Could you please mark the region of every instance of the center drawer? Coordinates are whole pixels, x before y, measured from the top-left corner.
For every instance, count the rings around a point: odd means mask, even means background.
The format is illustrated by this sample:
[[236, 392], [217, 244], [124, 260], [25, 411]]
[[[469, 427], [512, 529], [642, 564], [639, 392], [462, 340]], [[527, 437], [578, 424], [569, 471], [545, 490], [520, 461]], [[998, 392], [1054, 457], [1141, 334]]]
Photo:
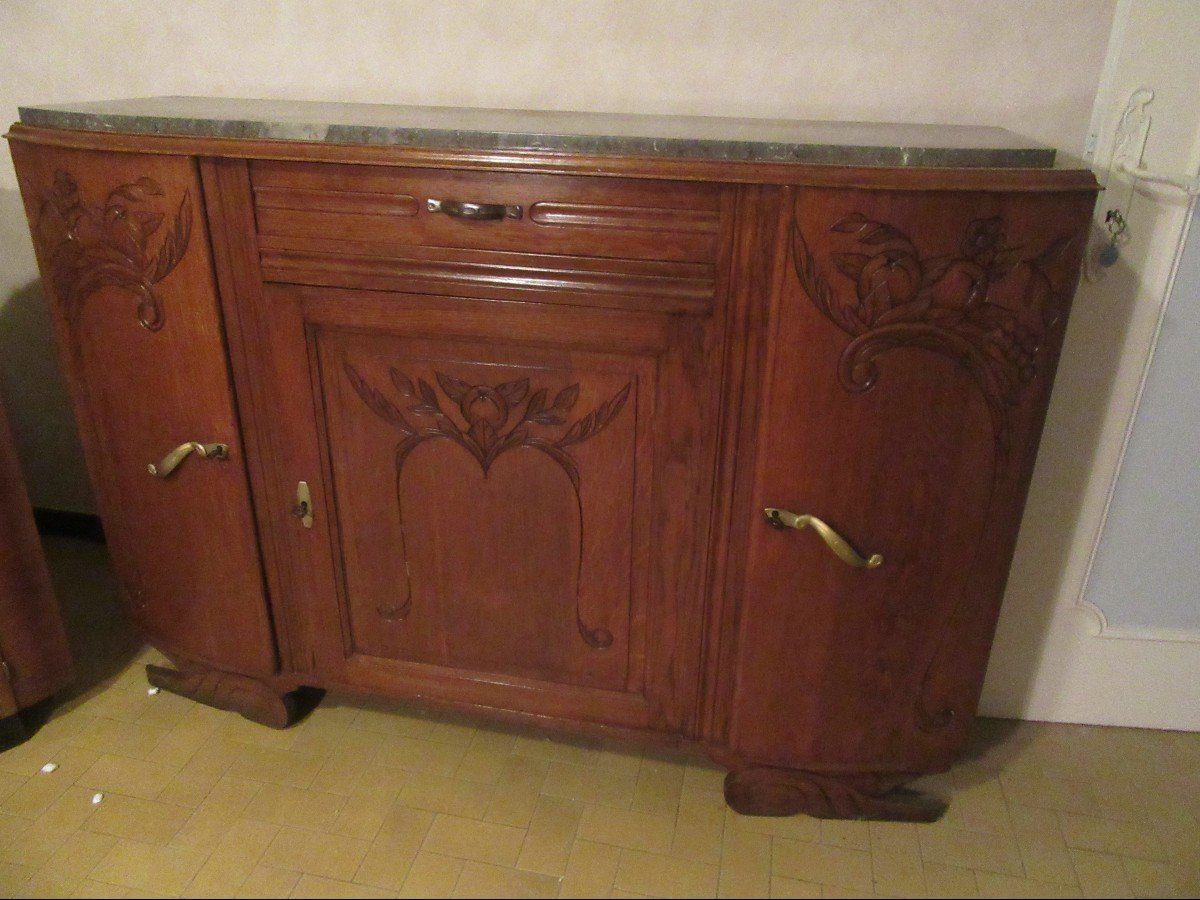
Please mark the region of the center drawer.
[[[263, 275], [267, 281], [384, 290], [393, 290], [700, 314], [710, 311], [716, 290], [716, 276], [731, 224], [732, 189], [722, 185], [620, 178], [260, 161], [250, 164]], [[481, 207], [487, 219], [469, 217]]]

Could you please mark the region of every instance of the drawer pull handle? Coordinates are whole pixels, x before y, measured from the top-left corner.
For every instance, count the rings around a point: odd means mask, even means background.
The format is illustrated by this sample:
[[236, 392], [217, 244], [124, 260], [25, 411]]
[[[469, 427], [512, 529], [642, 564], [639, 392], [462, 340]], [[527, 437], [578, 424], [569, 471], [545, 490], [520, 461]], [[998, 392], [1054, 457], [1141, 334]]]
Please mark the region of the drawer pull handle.
[[453, 218], [474, 221], [500, 220], [506, 218], [521, 219], [523, 208], [519, 205], [510, 205], [490, 203], [480, 203], [429, 198], [426, 203], [428, 211], [434, 213], [441, 212]]
[[202, 458], [218, 460], [228, 459], [228, 446], [223, 443], [202, 443], [191, 441], [180, 445], [171, 451], [157, 464], [148, 464], [147, 469], [150, 474], [160, 478], [167, 478], [174, 472], [187, 456], [194, 452]]
[[765, 508], [764, 513], [772, 526], [779, 529], [792, 528], [800, 530], [810, 526], [818, 533], [828, 547], [837, 557], [850, 566], [861, 568], [876, 568], [882, 564], [884, 558], [877, 553], [865, 558], [857, 553], [844, 538], [839, 535], [828, 525], [817, 517], [806, 514], [799, 515], [788, 511], [775, 508]]

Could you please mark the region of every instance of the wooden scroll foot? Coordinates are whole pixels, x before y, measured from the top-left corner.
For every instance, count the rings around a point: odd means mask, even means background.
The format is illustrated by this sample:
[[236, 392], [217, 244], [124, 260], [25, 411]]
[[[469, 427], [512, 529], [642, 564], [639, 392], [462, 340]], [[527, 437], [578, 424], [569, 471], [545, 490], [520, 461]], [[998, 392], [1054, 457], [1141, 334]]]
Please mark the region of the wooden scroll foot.
[[312, 710], [319, 702], [325, 692], [307, 687], [281, 695], [261, 681], [248, 677], [211, 669], [190, 669], [183, 671], [147, 664], [146, 671], [149, 684], [216, 708], [235, 712], [254, 722], [274, 728], [284, 729]]
[[897, 786], [904, 778], [848, 775], [841, 777], [791, 770], [761, 767], [732, 771], [726, 776], [724, 790], [726, 801], [732, 809], [745, 815], [768, 816], [786, 816], [801, 813], [820, 818], [923, 822], [937, 821], [945, 811], [947, 805], [939, 799]]

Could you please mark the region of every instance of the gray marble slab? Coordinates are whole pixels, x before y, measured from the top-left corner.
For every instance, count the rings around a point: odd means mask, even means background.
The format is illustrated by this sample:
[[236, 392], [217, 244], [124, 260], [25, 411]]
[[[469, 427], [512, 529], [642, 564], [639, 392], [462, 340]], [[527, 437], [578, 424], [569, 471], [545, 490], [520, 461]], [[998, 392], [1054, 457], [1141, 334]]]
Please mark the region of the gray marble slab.
[[873, 166], [1048, 168], [1054, 165], [1055, 152], [997, 127], [812, 121], [409, 106], [196, 97], [155, 97], [149, 98], [20, 107], [20, 122], [39, 127], [152, 134], [502, 151], [525, 150], [604, 155], [735, 161], [785, 162]]

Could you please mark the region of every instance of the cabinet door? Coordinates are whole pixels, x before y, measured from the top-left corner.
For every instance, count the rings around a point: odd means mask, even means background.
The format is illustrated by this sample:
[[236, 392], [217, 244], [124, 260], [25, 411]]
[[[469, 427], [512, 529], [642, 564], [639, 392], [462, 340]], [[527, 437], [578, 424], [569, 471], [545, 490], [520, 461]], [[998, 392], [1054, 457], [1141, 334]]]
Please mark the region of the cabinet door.
[[[202, 211], [202, 196], [192, 159], [66, 150], [13, 141], [12, 149], [71, 393], [113, 561], [135, 623], [163, 650], [179, 658], [246, 675], [274, 672], [274, 651], [262, 582], [250, 500]], [[170, 450], [196, 442], [171, 473]]]
[[[1078, 268], [1091, 194], [1001, 194], [815, 190], [797, 190], [791, 217], [789, 275], [774, 303], [752, 491], [742, 507], [757, 520], [750, 525], [731, 742], [745, 761], [826, 772], [916, 772], [945, 765], [960, 747], [974, 713]], [[816, 522], [764, 514], [769, 507], [818, 518], [850, 546], [823, 539]], [[861, 565], [877, 553], [882, 561], [875, 567]]]
[[328, 568], [317, 567], [306, 631], [316, 668], [324, 679], [390, 692], [630, 726], [681, 729], [694, 682], [695, 656], [680, 645], [697, 625], [702, 552], [694, 537], [710, 506], [703, 468], [711, 463], [714, 408], [705, 375], [684, 368], [681, 355], [700, 352], [706, 333], [659, 317], [523, 308], [493, 309], [476, 300], [270, 286], [264, 291], [276, 341], [295, 340], [286, 352], [292, 377], [280, 386], [292, 399], [286, 429], [292, 483], [305, 479], [315, 499], [312, 530], [293, 520], [284, 524], [314, 557], [332, 543]]

